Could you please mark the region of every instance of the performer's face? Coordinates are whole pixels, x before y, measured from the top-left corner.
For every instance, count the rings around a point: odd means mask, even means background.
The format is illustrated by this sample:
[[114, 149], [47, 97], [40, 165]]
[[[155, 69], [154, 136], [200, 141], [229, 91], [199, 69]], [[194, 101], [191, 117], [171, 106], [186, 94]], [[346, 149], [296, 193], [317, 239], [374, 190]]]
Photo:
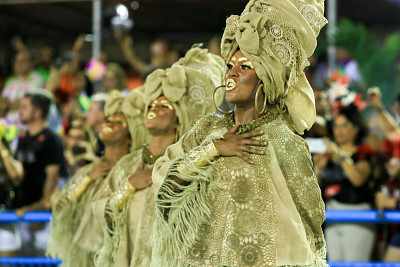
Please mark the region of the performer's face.
[[[161, 132], [165, 130], [175, 118], [175, 110], [172, 104], [165, 96], [161, 96], [152, 102], [148, 107], [146, 118], [146, 126], [151, 134]], [[176, 129], [177, 125], [177, 121], [174, 126], [170, 129]]]
[[234, 54], [228, 64], [227, 63], [228, 70], [225, 77], [226, 85], [226, 101], [231, 103], [238, 104], [250, 104], [254, 105], [254, 100], [257, 87], [259, 80], [252, 64], [243, 54], [239, 49]]
[[107, 117], [104, 125], [100, 133], [100, 138], [106, 146], [108, 144], [112, 144], [120, 141], [124, 141], [126, 139], [130, 139], [129, 135], [129, 131], [127, 121], [124, 115], [120, 113]]

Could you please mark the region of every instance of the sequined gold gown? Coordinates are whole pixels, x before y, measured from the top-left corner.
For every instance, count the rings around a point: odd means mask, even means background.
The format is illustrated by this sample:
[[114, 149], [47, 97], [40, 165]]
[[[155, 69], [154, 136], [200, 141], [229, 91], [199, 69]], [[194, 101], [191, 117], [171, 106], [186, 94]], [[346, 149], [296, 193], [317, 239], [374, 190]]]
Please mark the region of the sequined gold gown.
[[[268, 141], [267, 147], [259, 148], [265, 150], [265, 155], [247, 154], [256, 164], [251, 165], [237, 157], [219, 157], [205, 167], [197, 168], [193, 166], [190, 176], [178, 172], [176, 166], [189, 155], [187, 153], [207, 140], [219, 138], [234, 125], [232, 116], [210, 115], [201, 120], [176, 144], [168, 148], [164, 156], [156, 162], [153, 173], [153, 184], [159, 189], [156, 202], [157, 213], [154, 233], [152, 266], [321, 266], [325, 266], [325, 243], [321, 227], [325, 217], [324, 205], [316, 178], [312, 170], [311, 156], [306, 142], [291, 131], [278, 115], [268, 114], [247, 125], [240, 126], [238, 132], [262, 130], [265, 134], [255, 139]], [[169, 179], [172, 175], [189, 182], [188, 186], [180, 186]]]

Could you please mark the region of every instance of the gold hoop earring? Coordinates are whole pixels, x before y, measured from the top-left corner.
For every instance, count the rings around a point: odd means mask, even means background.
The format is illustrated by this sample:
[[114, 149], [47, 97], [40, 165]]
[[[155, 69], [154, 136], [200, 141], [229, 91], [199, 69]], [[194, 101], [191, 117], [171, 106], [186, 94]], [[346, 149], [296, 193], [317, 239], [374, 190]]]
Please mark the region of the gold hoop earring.
[[224, 87], [226, 87], [226, 85], [222, 85], [217, 87], [216, 87], [213, 93], [212, 97], [213, 103], [217, 111], [223, 114], [228, 115], [234, 112], [232, 111], [234, 110], [232, 110], [228, 112], [221, 110], [218, 106], [215, 101], [215, 94], [218, 89]]
[[264, 97], [263, 109], [260, 111], [259, 112], [258, 105], [258, 95], [259, 97], [260, 88], [263, 88], [264, 86], [262, 83], [258, 88], [256, 92], [255, 99], [255, 107], [256, 111], [259, 115], [263, 114], [263, 113], [265, 110], [267, 101], [266, 101], [267, 99], [265, 95]]

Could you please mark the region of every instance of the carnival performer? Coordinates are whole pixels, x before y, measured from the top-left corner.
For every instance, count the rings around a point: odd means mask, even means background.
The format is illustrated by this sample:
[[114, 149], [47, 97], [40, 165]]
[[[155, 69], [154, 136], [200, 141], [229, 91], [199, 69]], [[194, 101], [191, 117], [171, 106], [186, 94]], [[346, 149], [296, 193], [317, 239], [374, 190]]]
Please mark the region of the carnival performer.
[[[87, 267], [94, 266], [94, 254], [101, 246], [103, 236], [102, 232], [101, 221], [95, 221], [91, 208], [91, 204], [99, 190], [112, 185], [111, 181], [116, 174], [129, 175], [129, 167], [130, 163], [129, 152], [138, 148], [138, 144], [143, 144], [147, 139], [147, 133], [140, 133], [138, 125], [143, 122], [142, 106], [138, 110], [130, 105], [119, 105], [117, 109], [115, 105], [116, 99], [123, 99], [120, 93], [116, 91], [111, 93], [105, 107], [106, 122], [100, 134], [100, 139], [105, 145], [105, 154], [94, 162], [83, 167], [74, 175], [59, 195], [55, 197], [53, 208], [53, 215], [51, 223], [51, 236], [48, 244], [47, 255], [54, 257], [61, 258], [64, 266], [83, 266]], [[135, 95], [141, 95], [138, 90]]]
[[[174, 143], [193, 126], [198, 119], [215, 110], [211, 100], [214, 87], [223, 82], [224, 68], [224, 59], [210, 53], [205, 49], [196, 46], [187, 52], [183, 58], [166, 70], [158, 69], [148, 76], [143, 86], [146, 111], [145, 125], [151, 135], [149, 143], [144, 145], [141, 149], [133, 153], [131, 164], [137, 168], [132, 176], [117, 175], [115, 181], [120, 187], [107, 201], [105, 208], [104, 224], [104, 240], [103, 245], [96, 256], [96, 266], [130, 266], [141, 267], [150, 266], [152, 252], [150, 239], [152, 235], [153, 226], [155, 218], [155, 193], [148, 183], [151, 179], [152, 168], [155, 161], [164, 154], [167, 147]], [[139, 191], [145, 183], [148, 187]]]
[[321, 226], [325, 217], [325, 210], [317, 180], [313, 172], [310, 152], [305, 141], [292, 130], [300, 134], [313, 125], [316, 116], [313, 93], [303, 71], [316, 46], [316, 38], [326, 21], [323, 15], [324, 1], [300, 0], [251, 0], [241, 15], [228, 18], [221, 45], [222, 53], [228, 68], [225, 78], [226, 101], [235, 104], [234, 112], [223, 115], [210, 115], [198, 121], [192, 129], [177, 143], [169, 147], [164, 155], [156, 162], [153, 172], [153, 186], [159, 189], [156, 201], [156, 220], [153, 235], [153, 247], [152, 266], [325, 266], [325, 243]]

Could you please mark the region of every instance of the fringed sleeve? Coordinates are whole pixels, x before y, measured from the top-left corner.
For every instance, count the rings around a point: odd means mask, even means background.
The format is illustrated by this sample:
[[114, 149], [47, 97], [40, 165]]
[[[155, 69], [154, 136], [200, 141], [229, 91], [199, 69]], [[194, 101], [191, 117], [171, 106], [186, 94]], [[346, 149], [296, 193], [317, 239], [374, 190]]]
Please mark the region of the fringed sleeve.
[[[95, 266], [107, 267], [108, 266], [115, 266], [117, 254], [117, 252], [121, 244], [119, 244], [124, 225], [127, 225], [127, 205], [132, 197], [126, 189], [129, 177], [134, 174], [134, 173], [139, 166], [141, 159], [141, 150], [138, 150], [131, 153], [118, 163], [118, 166], [112, 176], [114, 190], [110, 189], [108, 193], [105, 197], [98, 200], [92, 205], [93, 212], [101, 217], [101, 223], [103, 235], [103, 241], [101, 246], [96, 253], [95, 258]], [[123, 205], [116, 205], [116, 201], [118, 202], [121, 198], [125, 198]]]
[[72, 241], [76, 230], [83, 215], [87, 211], [84, 207], [86, 204], [86, 200], [83, 196], [80, 200], [75, 199], [73, 192], [89, 171], [93, 168], [93, 164], [89, 164], [89, 165], [82, 167], [71, 179], [61, 192], [53, 208], [53, 213], [51, 223], [51, 231], [46, 254], [52, 257], [61, 258], [63, 261], [63, 266], [77, 266], [80, 264], [86, 264], [87, 260], [87, 257], [85, 253], [81, 253], [81, 251], [78, 247], [74, 246]]
[[[199, 121], [188, 133], [183, 136], [179, 142], [169, 147], [164, 156], [157, 161], [153, 173], [153, 182], [156, 187], [160, 187], [156, 196], [156, 221], [154, 226], [152, 247], [153, 246], [152, 266], [188, 266], [182, 258], [183, 252], [193, 246], [201, 225], [208, 220], [210, 213], [207, 196], [209, 182], [215, 174], [212, 160], [207, 165], [200, 167], [193, 162], [193, 164], [188, 164], [193, 158], [193, 154], [206, 150], [205, 146], [214, 140], [222, 137], [223, 132], [227, 131], [225, 128], [218, 132], [215, 128], [213, 134], [208, 134], [207, 131], [214, 130], [209, 116], [204, 119]], [[173, 178], [177, 178], [183, 181], [185, 185], [179, 184]], [[182, 172], [182, 166], [185, 166]]]

